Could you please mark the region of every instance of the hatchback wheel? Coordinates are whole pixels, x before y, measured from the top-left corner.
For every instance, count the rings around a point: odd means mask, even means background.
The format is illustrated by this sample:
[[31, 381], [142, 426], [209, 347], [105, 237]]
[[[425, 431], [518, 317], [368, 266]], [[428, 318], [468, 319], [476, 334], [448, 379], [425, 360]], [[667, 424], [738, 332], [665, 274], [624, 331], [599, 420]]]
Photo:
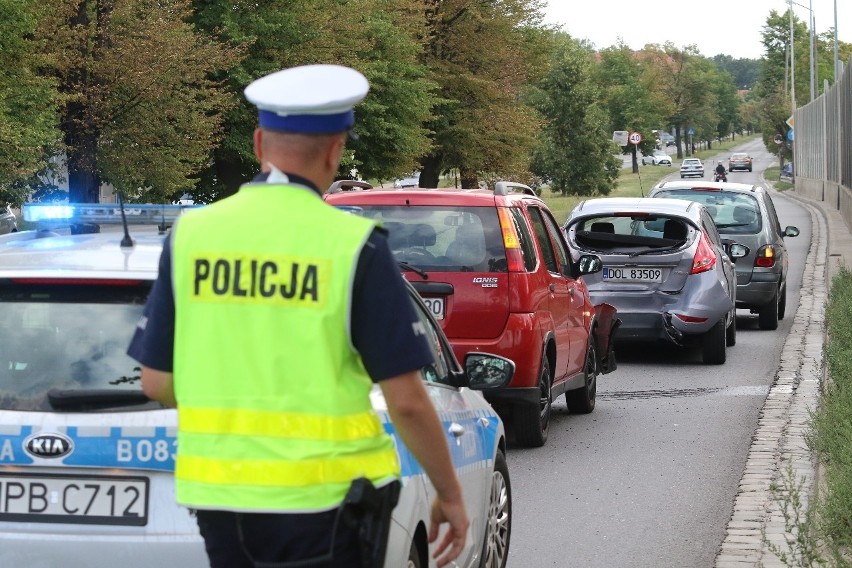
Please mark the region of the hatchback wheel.
[[515, 413], [515, 433], [518, 441], [521, 445], [529, 447], [542, 447], [547, 440], [552, 401], [551, 390], [551, 379], [548, 359], [544, 354], [541, 361], [538, 385], [539, 389], [539, 404], [519, 406]]
[[726, 331], [725, 318], [723, 317], [706, 333], [702, 339], [702, 356], [704, 364], [723, 364], [726, 360]]
[[771, 300], [763, 306], [761, 306], [758, 312], [758, 321], [760, 329], [767, 330], [774, 330], [778, 328], [779, 312], [779, 295], [777, 289]]
[[595, 342], [591, 334], [589, 335], [587, 351], [584, 373], [584, 386], [580, 388], [571, 390], [565, 392], [566, 401], [569, 411], [573, 413], [584, 414], [590, 413], [594, 410], [596, 401], [596, 383], [598, 372], [598, 363]]
[[511, 489], [508, 468], [505, 457], [502, 452], [498, 450], [495, 460], [495, 464], [491, 479], [491, 488], [482, 550], [480, 568], [504, 568], [507, 562], [511, 532], [512, 509], [511, 498]]
[[726, 345], [730, 347], [736, 345], [736, 335], [737, 331], [736, 326], [736, 315], [734, 314], [731, 319], [731, 323], [729, 325], [727, 329], [726, 336]]

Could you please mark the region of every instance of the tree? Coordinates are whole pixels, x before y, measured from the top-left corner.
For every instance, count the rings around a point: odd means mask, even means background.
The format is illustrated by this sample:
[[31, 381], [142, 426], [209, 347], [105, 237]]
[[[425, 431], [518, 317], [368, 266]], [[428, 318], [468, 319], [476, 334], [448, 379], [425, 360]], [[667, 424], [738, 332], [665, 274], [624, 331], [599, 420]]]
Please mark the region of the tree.
[[[650, 155], [655, 148], [656, 138], [655, 131], [666, 127], [666, 118], [670, 112], [670, 104], [654, 87], [652, 77], [644, 72], [645, 66], [641, 52], [635, 53], [623, 43], [598, 52], [600, 60], [595, 69], [594, 80], [599, 86], [601, 91], [601, 102], [610, 119], [608, 126], [610, 132], [620, 130], [639, 131], [644, 137], [638, 148], [643, 154]], [[632, 149], [632, 143], [627, 149]], [[639, 168], [636, 163], [633, 168]]]
[[608, 117], [600, 102], [600, 92], [596, 84], [591, 49], [562, 34], [557, 37], [549, 71], [539, 83], [530, 100], [545, 120], [538, 138], [538, 145], [533, 154], [532, 170], [538, 176], [551, 180], [551, 189], [562, 194], [586, 195], [609, 194], [620, 171], [620, 161], [614, 157]]
[[711, 75], [713, 82], [713, 92], [715, 100], [715, 113], [718, 118], [716, 129], [716, 136], [720, 139], [736, 132], [741, 123], [739, 109], [742, 100], [738, 94], [733, 76], [728, 72], [716, 69]]
[[435, 99], [435, 85], [426, 79], [427, 69], [418, 61], [422, 47], [423, 9], [420, 0], [303, 0], [295, 10], [290, 4], [272, 0], [246, 2], [229, 0], [196, 0], [193, 20], [197, 26], [225, 43], [245, 48], [247, 56], [236, 69], [222, 76], [234, 102], [225, 119], [225, 135], [204, 172], [197, 193], [208, 202], [231, 194], [258, 172], [258, 165], [253, 154], [251, 133], [256, 126], [256, 109], [245, 101], [242, 91], [249, 82], [263, 75], [291, 66], [314, 63], [330, 63], [348, 65], [364, 73], [371, 85], [369, 96], [356, 108], [358, 140], [350, 140], [338, 176], [349, 178], [354, 167], [361, 177], [388, 179], [403, 171], [412, 171], [418, 157], [427, 152], [430, 144], [425, 126]]
[[420, 184], [427, 187], [437, 186], [440, 174], [454, 168], [459, 170], [462, 187], [476, 187], [482, 175], [526, 180], [528, 176], [528, 156], [538, 124], [536, 114], [522, 102], [523, 87], [539, 76], [545, 62], [548, 35], [539, 28], [543, 3], [539, 0], [509, 0], [485, 2], [472, 2], [468, 0], [426, 0], [425, 47], [421, 60], [430, 70], [429, 78], [439, 86], [438, 100], [432, 109], [432, 120], [425, 125], [431, 132], [432, 148], [420, 159], [421, 171]]
[[130, 197], [145, 201], [162, 201], [193, 186], [192, 177], [205, 162], [220, 136], [222, 113], [229, 102], [217, 82], [210, 78], [213, 72], [230, 68], [236, 61], [236, 53], [196, 32], [186, 21], [190, 14], [189, 0], [62, 0], [42, 7], [42, 24], [36, 34], [49, 49], [53, 65], [52, 71], [62, 97], [60, 125], [66, 154], [71, 201], [98, 202], [101, 183], [110, 183]]
[[687, 46], [683, 49], [677, 48], [670, 42], [662, 46], [645, 46], [646, 56], [651, 63], [649, 72], [654, 76], [654, 83], [659, 86], [661, 93], [671, 104], [671, 113], [668, 117], [668, 122], [674, 125], [678, 159], [683, 157], [681, 138], [688, 128], [694, 128], [698, 139], [709, 138], [715, 132], [716, 120], [712, 112], [715, 97], [711, 89], [714, 66], [710, 61], [700, 55], [695, 46]]
[[25, 199], [30, 190], [28, 186], [19, 182], [46, 165], [45, 149], [56, 143], [61, 136], [56, 124], [58, 106], [56, 102], [55, 83], [50, 78], [38, 75], [36, 71], [44, 62], [40, 46], [32, 39], [38, 23], [30, 8], [33, 2], [17, 0], [0, 0], [0, 47], [0, 67], [3, 71], [0, 75], [0, 202], [19, 206]]
[[758, 80], [760, 73], [761, 61], [758, 59], [740, 58], [736, 59], [728, 55], [719, 54], [712, 58], [716, 65], [722, 70], [731, 74], [737, 89], [744, 90], [752, 89]]

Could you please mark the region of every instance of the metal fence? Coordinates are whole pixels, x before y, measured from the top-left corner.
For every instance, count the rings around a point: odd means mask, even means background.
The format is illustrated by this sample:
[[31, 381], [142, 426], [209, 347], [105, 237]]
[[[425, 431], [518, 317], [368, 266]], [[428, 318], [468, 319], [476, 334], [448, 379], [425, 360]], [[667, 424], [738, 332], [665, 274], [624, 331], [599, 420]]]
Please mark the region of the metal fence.
[[852, 59], [849, 60], [837, 82], [829, 89], [826, 81], [825, 94], [795, 111], [793, 119], [794, 127], [793, 156], [796, 192], [815, 199], [823, 200], [841, 210], [848, 226], [852, 228], [852, 72]]

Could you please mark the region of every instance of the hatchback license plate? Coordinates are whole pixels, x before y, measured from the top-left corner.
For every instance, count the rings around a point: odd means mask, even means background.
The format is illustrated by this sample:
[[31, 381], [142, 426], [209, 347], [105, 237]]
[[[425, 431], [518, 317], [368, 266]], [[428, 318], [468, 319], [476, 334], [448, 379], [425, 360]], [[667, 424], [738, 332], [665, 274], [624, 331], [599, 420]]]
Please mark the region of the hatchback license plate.
[[620, 268], [604, 267], [602, 272], [604, 280], [613, 281], [629, 281], [652, 282], [662, 282], [662, 270], [658, 268]]
[[427, 307], [429, 311], [435, 319], [440, 320], [444, 319], [444, 307], [445, 305], [444, 298], [422, 298]]
[[148, 503], [148, 477], [91, 476], [58, 474], [50, 475], [17, 473], [13, 474], [0, 473], [0, 521], [96, 524], [143, 526], [147, 525]]

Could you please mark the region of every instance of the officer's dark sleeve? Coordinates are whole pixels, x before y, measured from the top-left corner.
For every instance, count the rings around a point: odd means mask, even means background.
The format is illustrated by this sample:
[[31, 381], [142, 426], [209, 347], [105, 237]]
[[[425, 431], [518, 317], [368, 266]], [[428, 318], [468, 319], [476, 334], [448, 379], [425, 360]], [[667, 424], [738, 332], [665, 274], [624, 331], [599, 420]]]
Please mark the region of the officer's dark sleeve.
[[127, 351], [128, 355], [146, 367], [161, 371], [173, 372], [173, 351], [175, 311], [171, 272], [171, 234], [165, 240], [159, 263], [158, 276], [154, 283], [144, 308], [143, 315], [139, 321]]
[[416, 335], [414, 325], [418, 320], [402, 278], [399, 267], [388, 246], [385, 234], [377, 230], [370, 236], [359, 258], [354, 282], [351, 329], [354, 345], [359, 352], [369, 375], [376, 382], [419, 369], [432, 362], [433, 357], [426, 339], [423, 335]]

